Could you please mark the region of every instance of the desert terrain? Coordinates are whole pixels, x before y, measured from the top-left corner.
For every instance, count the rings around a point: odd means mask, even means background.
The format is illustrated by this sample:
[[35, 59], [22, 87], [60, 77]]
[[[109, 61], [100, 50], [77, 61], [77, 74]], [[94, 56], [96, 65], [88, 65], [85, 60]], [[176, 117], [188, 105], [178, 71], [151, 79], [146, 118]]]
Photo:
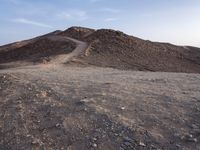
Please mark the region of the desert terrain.
[[0, 149], [5, 150], [18, 150], [41, 149], [53, 150], [57, 149], [62, 150], [96, 150], [200, 150], [200, 53], [200, 49], [189, 46], [178, 46], [167, 43], [161, 43], [148, 41], [127, 35], [119, 31], [103, 29], [97, 30], [79, 27], [72, 27], [64, 31], [57, 31], [38, 37], [28, 40], [6, 45], [0, 47]]

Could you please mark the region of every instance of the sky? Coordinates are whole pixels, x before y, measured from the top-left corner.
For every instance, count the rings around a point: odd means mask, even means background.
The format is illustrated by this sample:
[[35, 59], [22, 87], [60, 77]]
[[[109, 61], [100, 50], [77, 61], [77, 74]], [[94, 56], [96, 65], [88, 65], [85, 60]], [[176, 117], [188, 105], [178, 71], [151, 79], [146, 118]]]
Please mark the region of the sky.
[[50, 32], [57, 30], [64, 30], [72, 26], [82, 26], [96, 29], [105, 28], [109, 28], [122, 31], [128, 34], [147, 40], [172, 43], [179, 45], [188, 45], [200, 47], [200, 0], [0, 0], [0, 45], [31, 38]]

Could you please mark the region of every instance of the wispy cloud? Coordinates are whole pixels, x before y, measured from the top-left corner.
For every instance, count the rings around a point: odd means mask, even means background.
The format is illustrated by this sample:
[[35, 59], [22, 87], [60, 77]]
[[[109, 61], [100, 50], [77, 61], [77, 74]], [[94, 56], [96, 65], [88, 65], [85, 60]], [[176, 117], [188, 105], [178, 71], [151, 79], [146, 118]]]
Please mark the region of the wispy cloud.
[[26, 24], [35, 26], [48, 28], [52, 28], [52, 26], [39, 22], [31, 20], [30, 20], [23, 18], [19, 18], [11, 20], [16, 23]]
[[58, 18], [63, 19], [70, 20], [83, 21], [89, 18], [88, 17], [88, 16], [86, 11], [80, 10], [67, 10], [69, 11], [64, 11], [58, 14], [57, 15]]
[[88, 0], [92, 3], [94, 3], [102, 1], [103, 0]]
[[7, 0], [7, 2], [14, 4], [20, 4], [21, 2], [21, 0]]
[[121, 11], [119, 9], [111, 8], [102, 8], [98, 10], [102, 12], [115, 13], [119, 13]]
[[118, 18], [107, 18], [103, 21], [107, 22], [118, 21], [120, 19]]

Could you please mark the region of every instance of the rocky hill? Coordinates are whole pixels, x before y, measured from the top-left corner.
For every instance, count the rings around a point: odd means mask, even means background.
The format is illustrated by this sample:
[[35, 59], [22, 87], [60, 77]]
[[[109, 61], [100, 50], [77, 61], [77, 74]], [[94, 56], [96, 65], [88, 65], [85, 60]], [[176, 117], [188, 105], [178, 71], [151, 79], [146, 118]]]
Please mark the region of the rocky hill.
[[48, 38], [54, 36], [71, 37], [88, 43], [89, 47], [84, 53], [81, 57], [77, 57], [73, 64], [79, 65], [80, 63], [85, 66], [92, 65], [103, 67], [110, 67], [125, 70], [153, 71], [166, 72], [175, 72], [196, 73], [200, 73], [200, 50], [199, 48], [183, 46], [178, 46], [167, 43], [161, 43], [144, 40], [131, 36], [125, 34], [121, 32], [108, 29], [93, 30], [88, 28], [78, 27], [72, 27], [64, 31], [56, 31], [46, 35], [35, 38], [31, 40], [24, 41], [5, 46], [0, 47], [0, 63], [6, 63], [18, 60], [23, 60], [34, 61], [39, 59], [42, 57], [47, 57], [64, 53], [70, 52], [75, 47], [71, 42], [61, 41], [52, 41]]
[[135, 37], [129, 36], [121, 32], [112, 30], [108, 30], [102, 29], [104, 30], [98, 30], [84, 39], [86, 41], [90, 43], [92, 48], [86, 53], [86, 57], [83, 59], [90, 64], [105, 67], [112, 67], [120, 69], [127, 69], [145, 71], [153, 71], [176, 72], [196, 72], [200, 73], [200, 49], [198, 48], [177, 46], [171, 44], [146, 41]]

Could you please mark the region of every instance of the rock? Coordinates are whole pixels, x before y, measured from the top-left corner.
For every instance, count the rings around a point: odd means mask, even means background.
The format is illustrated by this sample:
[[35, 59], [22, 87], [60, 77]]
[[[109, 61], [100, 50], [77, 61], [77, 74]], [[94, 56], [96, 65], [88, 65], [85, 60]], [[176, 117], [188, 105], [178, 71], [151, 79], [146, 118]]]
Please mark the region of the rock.
[[25, 136], [27, 137], [31, 137], [31, 135], [29, 134], [27, 135]]
[[125, 107], [122, 107], [119, 109], [124, 110], [125, 110]]
[[46, 96], [47, 98], [48, 93], [45, 91], [41, 91], [41, 97], [45, 98]]
[[146, 145], [142, 142], [140, 140], [139, 145], [140, 146], [145, 147]]
[[96, 145], [98, 144], [94, 143], [93, 142], [92, 147], [96, 148], [98, 146]]
[[57, 128], [60, 128], [61, 126], [58, 122], [56, 125]]
[[178, 144], [174, 145], [178, 148], [180, 148], [182, 146]]
[[85, 98], [83, 99], [82, 99], [79, 101], [85, 103], [90, 102], [90, 100]]
[[115, 133], [114, 134], [115, 136], [119, 136], [119, 134]]
[[189, 134], [184, 136], [180, 139], [182, 139], [188, 142], [192, 142], [196, 143], [198, 141], [196, 137], [195, 139], [192, 134]]
[[32, 145], [39, 144], [39, 141], [36, 139], [35, 139], [30, 143], [34, 144]]
[[189, 142], [193, 142], [196, 143], [198, 141], [197, 138], [192, 138], [188, 139]]

